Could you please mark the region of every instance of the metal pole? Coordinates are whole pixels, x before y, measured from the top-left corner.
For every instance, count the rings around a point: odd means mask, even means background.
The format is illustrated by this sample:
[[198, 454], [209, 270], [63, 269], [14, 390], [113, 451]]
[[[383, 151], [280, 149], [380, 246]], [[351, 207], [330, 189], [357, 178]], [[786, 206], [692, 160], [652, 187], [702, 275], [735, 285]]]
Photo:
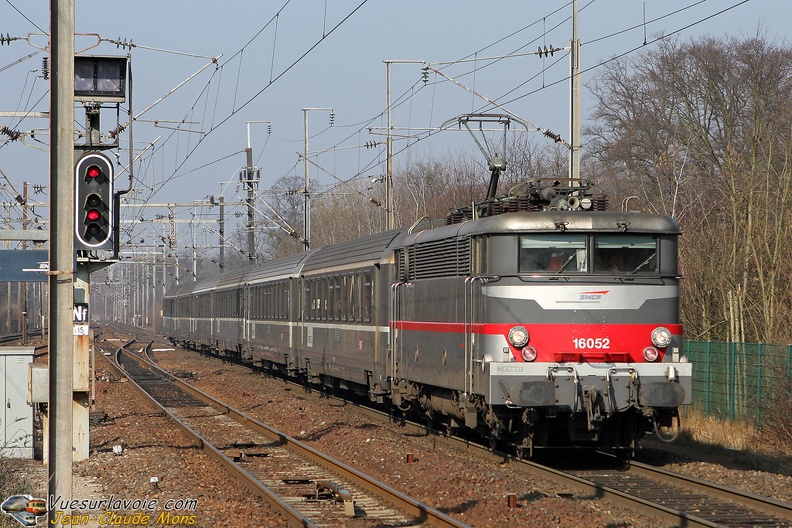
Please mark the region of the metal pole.
[[391, 82], [391, 66], [393, 63], [406, 64], [422, 64], [427, 65], [426, 60], [403, 60], [387, 59], [383, 61], [386, 65], [387, 130], [386, 139], [386, 173], [385, 177], [386, 191], [386, 231], [395, 228], [395, 218], [393, 174], [393, 150], [392, 121], [391, 117], [392, 107]]
[[[21, 302], [22, 320], [22, 345], [27, 345], [28, 301], [28, 297], [29, 283], [25, 282], [24, 284], [23, 295]], [[22, 205], [23, 213], [23, 220], [22, 227], [23, 231], [27, 230], [28, 216], [27, 206], [28, 188], [28, 182], [23, 182], [23, 201]], [[22, 245], [23, 250], [27, 248], [27, 243], [23, 240]]]
[[580, 42], [578, 38], [578, 21], [577, 0], [573, 0], [572, 4], [573, 8], [573, 20], [570, 61], [571, 61], [571, 73], [570, 77], [571, 85], [570, 104], [571, 108], [570, 115], [570, 136], [571, 140], [570, 161], [570, 173], [571, 185], [575, 186], [579, 185], [580, 171], [580, 61], [579, 55], [580, 51]]
[[254, 203], [255, 199], [253, 182], [254, 176], [254, 172], [252, 154], [252, 149], [249, 145], [246, 149], [247, 168], [246, 166], [247, 206], [247, 235], [249, 262], [253, 264], [257, 261], [254, 226]]
[[391, 115], [391, 108], [392, 104], [391, 97], [391, 62], [386, 60], [387, 102], [387, 127], [386, 150], [386, 230], [393, 229], [394, 225], [392, 197], [393, 181], [393, 145]]
[[225, 263], [225, 237], [224, 214], [224, 197], [220, 196], [218, 200], [219, 204], [219, 244], [220, 248], [219, 261], [219, 267], [221, 272], [224, 271]]
[[[75, 260], [74, 243], [74, 112], [73, 108], [74, 86], [74, 0], [50, 0], [52, 57], [50, 91], [50, 107], [51, 111], [50, 132], [51, 143], [50, 160], [51, 219], [50, 228], [50, 273], [48, 283], [50, 295], [49, 307], [52, 320], [49, 342], [49, 419], [48, 442], [48, 496], [54, 498], [72, 499], [72, 388], [74, 347], [73, 316]], [[48, 524], [55, 524], [58, 513], [70, 514], [70, 507], [62, 508], [60, 503], [48, 512]]]
[[304, 197], [304, 250], [307, 251], [310, 249], [310, 204], [309, 181], [308, 141], [309, 137], [308, 128], [308, 108], [303, 108], [304, 116], [304, 187], [303, 191]]
[[[250, 125], [254, 123], [264, 123], [269, 124], [269, 121], [261, 120], [255, 121], [246, 121], [247, 143], [246, 153], [247, 155], [247, 175], [248, 195], [247, 199], [248, 209], [248, 238], [249, 260], [252, 264], [257, 262], [257, 252], [255, 244], [255, 230], [254, 218], [255, 206], [254, 183], [254, 173], [258, 181], [259, 175], [253, 165]], [[221, 260], [220, 269], [222, 270], [224, 265], [223, 260], [223, 247], [224, 241], [221, 239]], [[221, 238], [223, 229], [222, 218], [222, 197], [221, 200]]]
[[309, 165], [308, 156], [309, 152], [308, 147], [309, 132], [308, 121], [308, 112], [311, 110], [331, 111], [331, 126], [332, 124], [332, 116], [333, 108], [303, 108], [304, 116], [304, 175], [305, 179], [304, 184], [304, 249], [307, 252], [310, 248], [311, 220], [311, 204], [309, 186]]
[[197, 260], [198, 256], [197, 253], [197, 242], [195, 224], [191, 222], [192, 248], [193, 253], [192, 264], [192, 268], [193, 282], [197, 281]]

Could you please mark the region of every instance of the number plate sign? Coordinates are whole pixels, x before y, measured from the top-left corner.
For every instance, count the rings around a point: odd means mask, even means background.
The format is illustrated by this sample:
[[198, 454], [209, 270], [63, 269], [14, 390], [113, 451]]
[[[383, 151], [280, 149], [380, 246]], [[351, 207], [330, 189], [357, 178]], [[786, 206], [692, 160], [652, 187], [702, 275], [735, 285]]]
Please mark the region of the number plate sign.
[[73, 314], [73, 335], [78, 336], [87, 336], [89, 333], [89, 326], [88, 303], [74, 303]]

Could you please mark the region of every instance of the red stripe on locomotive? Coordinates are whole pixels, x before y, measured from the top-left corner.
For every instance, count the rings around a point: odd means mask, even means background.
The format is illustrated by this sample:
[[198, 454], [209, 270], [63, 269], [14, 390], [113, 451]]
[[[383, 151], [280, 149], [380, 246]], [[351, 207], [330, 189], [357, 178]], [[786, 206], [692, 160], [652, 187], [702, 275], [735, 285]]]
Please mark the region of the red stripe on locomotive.
[[[480, 324], [467, 325], [455, 322], [396, 321], [396, 328], [405, 331], [464, 334], [465, 329], [479, 335], [501, 335], [508, 345], [515, 360], [519, 362], [523, 361], [520, 350], [507, 343], [509, 330], [515, 326], [523, 326], [528, 329], [530, 336], [529, 345], [535, 348], [539, 354], [534, 362], [644, 362], [643, 349], [652, 345], [651, 336], [653, 330], [662, 325], [652, 324], [608, 324], [590, 325], [568, 324]], [[665, 324], [673, 336], [682, 336], [682, 324]], [[660, 356], [657, 361], [662, 361], [665, 350], [659, 348]], [[464, 347], [464, 341], [460, 340], [460, 347]]]

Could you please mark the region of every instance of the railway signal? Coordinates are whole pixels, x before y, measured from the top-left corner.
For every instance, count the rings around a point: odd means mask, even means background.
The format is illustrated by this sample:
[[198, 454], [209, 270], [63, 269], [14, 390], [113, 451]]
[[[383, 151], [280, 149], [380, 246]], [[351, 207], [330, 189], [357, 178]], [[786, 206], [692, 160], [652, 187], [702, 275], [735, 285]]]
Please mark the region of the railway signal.
[[75, 250], [82, 250], [113, 249], [113, 186], [114, 174], [112, 162], [107, 156], [99, 152], [87, 152], [80, 157], [75, 169], [76, 177], [75, 188], [76, 192], [75, 243]]

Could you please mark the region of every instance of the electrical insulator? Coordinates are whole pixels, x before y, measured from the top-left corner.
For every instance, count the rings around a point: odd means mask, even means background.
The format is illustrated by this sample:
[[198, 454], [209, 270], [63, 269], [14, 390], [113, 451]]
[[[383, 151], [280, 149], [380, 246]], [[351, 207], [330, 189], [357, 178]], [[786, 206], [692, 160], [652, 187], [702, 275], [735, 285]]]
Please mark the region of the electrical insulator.
[[423, 81], [425, 85], [428, 83], [429, 67], [429, 66], [425, 64], [422, 68], [422, 71]]
[[49, 79], [49, 58], [45, 56], [45, 57], [42, 58], [42, 71], [44, 81]]
[[329, 122], [330, 126], [333, 126], [334, 124], [335, 116], [334, 112], [331, 112], [329, 116]]
[[16, 141], [21, 137], [22, 133], [5, 126], [0, 126], [0, 134], [3, 134], [9, 137], [11, 141]]

